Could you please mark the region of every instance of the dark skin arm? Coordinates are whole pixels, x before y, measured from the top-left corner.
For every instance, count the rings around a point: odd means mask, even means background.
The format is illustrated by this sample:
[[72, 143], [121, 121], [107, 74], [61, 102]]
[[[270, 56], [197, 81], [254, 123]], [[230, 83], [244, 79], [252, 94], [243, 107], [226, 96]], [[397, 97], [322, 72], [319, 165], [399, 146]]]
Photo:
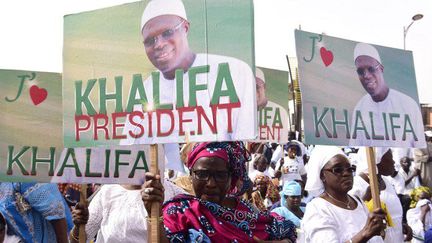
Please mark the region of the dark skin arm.
[[279, 179], [280, 178], [282, 174], [281, 169], [284, 163], [284, 159], [282, 157], [280, 160], [280, 164], [276, 171], [275, 172], [275, 177]]
[[51, 220], [50, 221], [54, 229], [56, 235], [56, 239], [58, 243], [68, 243], [67, 230], [67, 223], [65, 218], [61, 218], [63, 219]]
[[3, 242], [5, 237], [6, 232], [5, 231], [5, 227], [6, 223], [1, 213], [0, 215], [0, 242]]
[[[371, 200], [372, 197], [371, 192], [370, 186], [368, 186], [364, 196], [362, 198], [363, 201], [367, 201]], [[362, 177], [369, 185], [369, 178], [366, 174], [362, 173], [360, 173], [359, 176]]]
[[408, 185], [412, 180], [413, 179], [418, 175], [419, 175], [419, 171], [417, 168], [415, 171], [415, 173], [413, 173], [410, 177], [409, 176], [405, 182], [405, 185]]
[[[160, 209], [162, 209], [162, 204], [164, 200], [164, 189], [162, 184], [160, 175], [149, 172], [148, 171], [145, 175], [146, 182], [142, 186], [141, 192], [141, 196], [144, 203], [146, 209], [150, 217], [151, 209], [151, 205], [154, 203], [160, 203]], [[160, 221], [160, 242], [164, 243], [169, 242], [164, 229], [163, 225], [163, 221]], [[162, 216], [161, 210], [157, 216], [158, 218]]]
[[413, 237], [413, 233], [411, 228], [408, 224], [404, 223], [402, 224], [403, 230], [403, 234], [405, 235], [404, 240], [405, 241], [411, 241], [411, 240]]
[[[430, 210], [430, 208], [428, 204], [424, 205], [421, 208], [421, 212], [420, 219], [424, 226], [425, 226], [425, 219], [426, 215]], [[426, 228], [425, 230], [427, 230]]]
[[71, 232], [70, 242], [73, 243], [78, 243], [78, 241], [74, 239], [74, 238], [78, 239], [79, 235], [79, 226], [87, 224], [89, 218], [89, 214], [87, 204], [81, 202], [76, 205], [72, 211], [72, 215], [74, 226]]

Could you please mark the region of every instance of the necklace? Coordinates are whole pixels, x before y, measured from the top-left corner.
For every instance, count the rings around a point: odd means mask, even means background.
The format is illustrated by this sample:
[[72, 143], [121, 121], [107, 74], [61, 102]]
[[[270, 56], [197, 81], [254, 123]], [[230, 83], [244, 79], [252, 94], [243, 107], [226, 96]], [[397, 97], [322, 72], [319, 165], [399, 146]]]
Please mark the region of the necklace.
[[352, 209], [351, 208], [349, 204], [350, 201], [349, 198], [348, 196], [348, 202], [344, 202], [337, 199], [332, 196], [332, 195], [327, 192], [325, 193], [331, 198], [337, 202], [341, 203], [347, 207], [348, 209]]

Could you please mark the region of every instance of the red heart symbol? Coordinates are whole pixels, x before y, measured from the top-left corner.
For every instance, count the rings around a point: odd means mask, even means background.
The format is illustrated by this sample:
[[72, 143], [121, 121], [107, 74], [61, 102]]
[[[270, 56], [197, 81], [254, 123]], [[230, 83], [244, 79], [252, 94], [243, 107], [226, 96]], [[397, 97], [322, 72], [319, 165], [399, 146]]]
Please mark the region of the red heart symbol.
[[330, 65], [332, 63], [333, 59], [333, 53], [325, 48], [323, 47], [321, 47], [320, 50], [320, 54], [324, 64], [325, 64], [326, 67]]
[[30, 96], [32, 101], [34, 105], [37, 105], [43, 102], [47, 97], [48, 93], [46, 89], [40, 88], [38, 86], [34, 85], [30, 87]]

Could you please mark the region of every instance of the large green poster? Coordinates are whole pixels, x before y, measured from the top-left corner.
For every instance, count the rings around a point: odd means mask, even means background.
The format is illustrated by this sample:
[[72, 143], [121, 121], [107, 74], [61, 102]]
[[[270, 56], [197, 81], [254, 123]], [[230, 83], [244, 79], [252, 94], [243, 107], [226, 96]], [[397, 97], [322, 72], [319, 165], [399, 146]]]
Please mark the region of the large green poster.
[[256, 114], [253, 44], [253, 10], [252, 1], [211, 0], [212, 1], [178, 0], [155, 0], [137, 2], [109, 8], [65, 16], [64, 21], [64, 74], [63, 78], [64, 130], [64, 146], [73, 147], [137, 144], [168, 143], [191, 141], [217, 141], [255, 139], [257, 133]]

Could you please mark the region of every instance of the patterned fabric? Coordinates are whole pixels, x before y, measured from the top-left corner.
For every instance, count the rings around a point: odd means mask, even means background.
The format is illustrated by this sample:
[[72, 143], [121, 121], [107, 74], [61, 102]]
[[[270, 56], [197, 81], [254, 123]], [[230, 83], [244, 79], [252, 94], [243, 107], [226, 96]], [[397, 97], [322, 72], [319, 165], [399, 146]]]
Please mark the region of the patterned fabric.
[[63, 198], [58, 189], [56, 184], [30, 183], [22, 183], [0, 182], [0, 211], [6, 219], [8, 225], [8, 229], [15, 235], [19, 237], [25, 242], [29, 242], [47, 243], [56, 242], [56, 236], [53, 227], [49, 221], [59, 219], [66, 218], [68, 225], [68, 232], [72, 227], [72, 223], [71, 214]]
[[[255, 206], [262, 211], [266, 211], [268, 207], [269, 206], [278, 201], [279, 201], [280, 197], [279, 192], [275, 185], [272, 182], [271, 178], [265, 175], [258, 175], [257, 177], [256, 175], [254, 182], [254, 186], [257, 186], [258, 181], [263, 181], [267, 186], [266, 195], [265, 193], [264, 199], [261, 195], [261, 193], [257, 192], [252, 193], [252, 200]], [[265, 200], [269, 200], [271, 202], [270, 205], [266, 205]]]
[[268, 210], [267, 209], [267, 208], [264, 201], [265, 200], [261, 195], [260, 191], [254, 191], [251, 195], [252, 204], [256, 206], [255, 207], [259, 210], [263, 212]]
[[194, 229], [199, 232], [203, 232], [212, 242], [253, 242], [254, 236], [264, 240], [274, 240], [289, 239], [294, 243], [296, 240], [295, 225], [290, 221], [285, 220], [276, 214], [262, 213], [254, 211], [253, 207], [245, 201], [235, 199], [238, 206], [234, 209], [227, 208], [211, 202], [201, 200], [195, 197], [188, 195], [180, 195], [169, 201], [163, 205], [164, 228], [170, 242], [189, 242], [189, 229]]
[[58, 184], [59, 191], [64, 195], [67, 193], [68, 189], [70, 189], [80, 192], [81, 190], [81, 184], [62, 183], [60, 184]]
[[[217, 157], [222, 158], [226, 155], [227, 160], [229, 168], [232, 172], [231, 177], [232, 175], [231, 189], [230, 187], [231, 192], [237, 191], [233, 194], [237, 196], [242, 194], [253, 185], [249, 178], [247, 172], [245, 163], [249, 160], [249, 155], [242, 142], [205, 142], [203, 143], [197, 143], [189, 154], [187, 166], [190, 170], [197, 160], [202, 157]], [[236, 188], [236, 186], [239, 181], [241, 182], [241, 188]]]

